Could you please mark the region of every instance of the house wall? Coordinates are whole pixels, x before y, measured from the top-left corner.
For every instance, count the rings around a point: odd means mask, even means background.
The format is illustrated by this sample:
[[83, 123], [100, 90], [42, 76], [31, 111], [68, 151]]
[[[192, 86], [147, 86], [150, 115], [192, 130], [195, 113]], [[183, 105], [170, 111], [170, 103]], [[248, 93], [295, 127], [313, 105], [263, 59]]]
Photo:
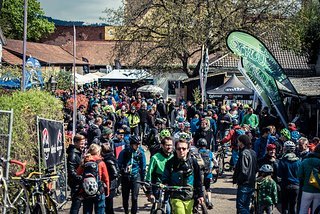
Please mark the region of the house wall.
[[3, 46], [1, 40], [0, 41], [0, 66], [2, 62], [2, 54]]

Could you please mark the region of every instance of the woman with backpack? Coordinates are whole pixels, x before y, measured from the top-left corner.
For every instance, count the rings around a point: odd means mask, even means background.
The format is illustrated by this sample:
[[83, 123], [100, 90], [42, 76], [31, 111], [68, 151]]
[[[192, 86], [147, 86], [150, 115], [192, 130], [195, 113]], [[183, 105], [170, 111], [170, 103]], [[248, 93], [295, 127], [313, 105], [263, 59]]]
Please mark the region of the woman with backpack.
[[110, 145], [108, 144], [102, 144], [102, 151], [103, 161], [105, 162], [109, 176], [109, 181], [110, 193], [108, 197], [106, 197], [105, 204], [106, 205], [105, 209], [105, 213], [112, 214], [114, 214], [113, 205], [113, 199], [116, 194], [116, 190], [118, 186], [118, 182], [119, 172], [118, 162]]
[[96, 144], [91, 144], [85, 157], [82, 163], [77, 170], [77, 175], [82, 175], [83, 181], [83, 188], [81, 191], [83, 199], [83, 214], [89, 214], [93, 213], [94, 208], [94, 213], [99, 214], [105, 214], [105, 197], [109, 195], [109, 177], [106, 165], [103, 161], [101, 154], [101, 147]]

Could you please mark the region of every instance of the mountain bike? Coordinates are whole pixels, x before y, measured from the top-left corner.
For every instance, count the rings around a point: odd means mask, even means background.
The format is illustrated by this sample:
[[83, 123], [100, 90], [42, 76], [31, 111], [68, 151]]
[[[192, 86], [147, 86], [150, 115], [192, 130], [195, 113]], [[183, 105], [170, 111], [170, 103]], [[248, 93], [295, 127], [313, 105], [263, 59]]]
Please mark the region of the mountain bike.
[[224, 159], [228, 158], [229, 144], [223, 144], [219, 143], [218, 150], [216, 154], [216, 159], [218, 163], [218, 176], [222, 176], [225, 170], [226, 171], [231, 169], [231, 167], [230, 162], [229, 162]]
[[22, 162], [15, 160], [7, 160], [1, 157], [0, 160], [0, 213], [11, 213], [26, 214], [30, 213], [29, 207], [29, 203], [27, 193], [27, 191], [24, 186], [19, 183], [21, 182], [15, 182], [10, 178], [5, 178], [3, 174], [4, 170], [5, 166], [4, 168], [5, 163], [15, 164], [21, 167], [21, 170], [15, 173], [15, 176], [20, 176], [25, 172], [26, 168], [26, 162]]
[[[56, 214], [58, 213], [57, 209], [57, 205], [53, 199], [51, 190], [52, 188], [52, 181], [59, 178], [59, 176], [57, 175], [50, 174], [44, 175], [40, 172], [31, 172], [26, 178], [20, 177], [20, 183], [27, 189], [29, 198], [29, 206], [32, 214]], [[34, 178], [35, 175], [39, 177]]]

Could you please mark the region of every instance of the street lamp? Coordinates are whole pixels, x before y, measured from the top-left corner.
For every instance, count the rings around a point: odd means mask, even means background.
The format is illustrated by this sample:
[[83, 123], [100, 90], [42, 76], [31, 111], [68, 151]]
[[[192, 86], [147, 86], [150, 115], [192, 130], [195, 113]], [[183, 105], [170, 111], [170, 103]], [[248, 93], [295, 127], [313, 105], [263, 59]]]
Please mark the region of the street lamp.
[[52, 91], [52, 92], [56, 90], [57, 82], [53, 76], [51, 76], [48, 81], [47, 84], [47, 89], [48, 91]]

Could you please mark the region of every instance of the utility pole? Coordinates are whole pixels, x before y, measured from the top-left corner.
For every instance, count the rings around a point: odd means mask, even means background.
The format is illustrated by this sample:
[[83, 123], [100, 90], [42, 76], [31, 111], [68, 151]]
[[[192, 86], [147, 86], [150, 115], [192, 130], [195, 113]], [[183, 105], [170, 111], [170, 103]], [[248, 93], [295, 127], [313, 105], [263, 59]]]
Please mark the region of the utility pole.
[[23, 38], [23, 66], [22, 70], [21, 87], [21, 91], [25, 92], [25, 77], [26, 59], [26, 55], [27, 37], [27, 14], [28, 4], [28, 0], [24, 0], [24, 21]]

